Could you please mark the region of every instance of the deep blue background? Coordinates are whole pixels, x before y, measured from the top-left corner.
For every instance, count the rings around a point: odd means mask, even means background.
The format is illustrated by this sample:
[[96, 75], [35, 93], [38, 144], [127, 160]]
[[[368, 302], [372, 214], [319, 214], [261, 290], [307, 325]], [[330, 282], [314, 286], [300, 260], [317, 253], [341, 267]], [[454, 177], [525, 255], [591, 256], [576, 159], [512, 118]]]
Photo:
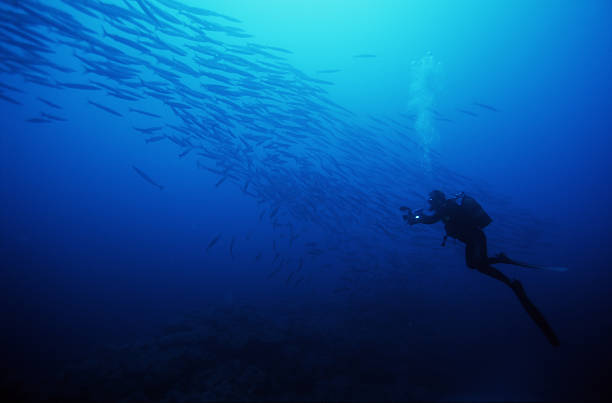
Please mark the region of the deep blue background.
[[[324, 69], [343, 69], [338, 73], [319, 77], [336, 83], [329, 90], [333, 100], [362, 116], [391, 115], [409, 110], [413, 62], [431, 54], [438, 65], [435, 104], [454, 121], [436, 123], [431, 148], [440, 153], [444, 165], [505, 198], [509, 210], [526, 209], [525, 221], [538, 215], [539, 248], [523, 256], [537, 263], [569, 267], [568, 273], [532, 272], [518, 268], [503, 268], [510, 277], [520, 278], [533, 301], [544, 312], [561, 339], [561, 348], [550, 348], [507, 288], [465, 267], [461, 245], [450, 243], [446, 249], [438, 247], [437, 234], [442, 228], [422, 230], [435, 240], [408, 246], [401, 252], [414, 257], [414, 267], [396, 276], [390, 268], [385, 281], [364, 285], [368, 293], [347, 298], [332, 292], [345, 267], [322, 268], [321, 263], [308, 261], [309, 276], [303, 287], [287, 288], [283, 280], [267, 280], [275, 232], [268, 220], [259, 221], [258, 204], [230, 183], [214, 188], [218, 178], [196, 168], [195, 158], [177, 159], [180, 150], [169, 142], [147, 144], [130, 127], [147, 126], [147, 120], [134, 114], [118, 119], [87, 105], [88, 94], [69, 90], [59, 92], [25, 83], [18, 77], [3, 75], [0, 80], [23, 89], [22, 106], [0, 102], [0, 223], [2, 343], [6, 365], [23, 378], [42, 379], [68, 358], [81, 359], [100, 346], [154, 337], [162, 324], [204, 307], [242, 302], [272, 316], [284, 306], [294, 306], [306, 316], [318, 311], [365, 306], [386, 319], [379, 329], [385, 347], [411, 358], [411, 371], [438, 370], [436, 381], [451, 391], [441, 397], [446, 400], [477, 399], [555, 400], [605, 397], [610, 392], [605, 382], [611, 369], [610, 227], [610, 165], [612, 36], [610, 3], [606, 1], [576, 2], [428, 2], [380, 1], [250, 2], [191, 2], [243, 20], [242, 26], [258, 42], [293, 50], [288, 61], [310, 75]], [[38, 126], [24, 121], [40, 112], [37, 95], [61, 104], [68, 122]], [[479, 111], [477, 119], [458, 112], [457, 108], [473, 109], [474, 100], [496, 106], [500, 112]], [[135, 164], [167, 187], [162, 192], [146, 183], [131, 169]], [[393, 338], [395, 327], [411, 328], [411, 339]], [[219, 244], [206, 253], [207, 243], [220, 231], [223, 235]], [[230, 237], [236, 236], [235, 260], [228, 255]], [[485, 207], [494, 220], [507, 212]], [[376, 53], [376, 59], [358, 59], [353, 54]], [[426, 193], [420, 201], [407, 195], [406, 204], [424, 204]], [[265, 256], [257, 265], [252, 259], [261, 249]], [[75, 64], [69, 54], [59, 54], [58, 59]], [[491, 252], [506, 249], [492, 240]], [[355, 336], [348, 332], [339, 336], [349, 340]], [[300, 257], [299, 245], [290, 254]], [[486, 229], [494, 237], [496, 225]]]

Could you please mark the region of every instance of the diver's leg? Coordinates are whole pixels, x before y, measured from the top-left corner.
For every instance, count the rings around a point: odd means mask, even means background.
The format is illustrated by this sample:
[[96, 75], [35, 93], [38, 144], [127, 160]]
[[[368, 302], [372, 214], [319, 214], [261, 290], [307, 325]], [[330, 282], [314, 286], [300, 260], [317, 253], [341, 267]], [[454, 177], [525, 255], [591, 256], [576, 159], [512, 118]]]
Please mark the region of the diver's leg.
[[503, 253], [499, 253], [493, 257], [488, 257], [487, 247], [487, 243], [486, 236], [482, 230], [479, 230], [477, 235], [482, 246], [481, 247], [482, 258], [486, 261], [488, 265], [501, 263], [504, 264], [516, 264], [518, 263], [510, 259]]
[[472, 238], [476, 239], [480, 246], [481, 257], [486, 261], [488, 265], [495, 264], [504, 264], [517, 265], [521, 266], [525, 264], [517, 262], [507, 257], [503, 252], [496, 255], [490, 258], [487, 253], [487, 243], [486, 236], [482, 230], [477, 230], [479, 231], [475, 232]]
[[488, 265], [501, 263], [502, 264], [509, 264], [511, 265], [516, 264], [518, 263], [514, 261], [506, 256], [503, 252], [499, 253], [493, 257], [488, 257], [487, 255], [486, 242], [486, 237], [484, 234], [484, 232], [480, 231], [481, 235], [482, 233], [482, 238], [484, 238], [484, 254]]
[[486, 236], [484, 234], [481, 230], [475, 230], [468, 233], [466, 239], [465, 259], [468, 267], [474, 269], [478, 269], [479, 267], [488, 265], [487, 248]]
[[468, 242], [466, 244], [465, 253], [465, 257], [466, 265], [470, 268], [475, 270], [478, 266], [479, 262], [476, 251], [476, 246], [474, 242]]
[[507, 257], [505, 253], [501, 252], [502, 253], [499, 253], [493, 257], [489, 257], [487, 258], [488, 264], [503, 264], [516, 265], [520, 266], [524, 264], [517, 262]]
[[[495, 258], [489, 258], [487, 255], [486, 237], [482, 231], [479, 231], [470, 237], [470, 241], [466, 245], [466, 262], [469, 267], [475, 268], [480, 272], [502, 282], [510, 287], [518, 298], [524, 308], [535, 323], [542, 331], [553, 346], [559, 346], [559, 340], [550, 326], [544, 317], [526, 295], [521, 283], [517, 280], [511, 280], [500, 271], [489, 265], [489, 261]], [[510, 260], [501, 253], [498, 258]]]
[[500, 271], [491, 266], [487, 265], [482, 265], [478, 267], [477, 266], [477, 270], [482, 273], [502, 282], [507, 285], [511, 287], [512, 287], [512, 281], [504, 274]]
[[511, 285], [511, 280], [501, 272], [488, 264], [489, 258], [487, 255], [487, 245], [486, 238], [483, 232], [479, 230], [471, 234], [469, 238], [470, 240], [466, 245], [466, 262], [469, 267], [474, 268], [483, 273], [504, 283], [509, 286]]

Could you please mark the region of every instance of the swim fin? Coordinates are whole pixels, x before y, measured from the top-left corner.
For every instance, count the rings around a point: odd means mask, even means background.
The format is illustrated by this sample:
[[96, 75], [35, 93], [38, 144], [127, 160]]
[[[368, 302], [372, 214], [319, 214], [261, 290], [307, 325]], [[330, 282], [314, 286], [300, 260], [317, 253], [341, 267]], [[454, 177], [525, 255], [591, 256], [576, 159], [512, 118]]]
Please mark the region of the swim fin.
[[554, 266], [537, 266], [515, 261], [515, 262], [510, 264], [512, 264], [521, 267], [536, 269], [540, 270], [544, 270], [560, 272], [564, 272], [568, 271], [568, 268], [564, 267]]
[[544, 267], [538, 267], [545, 270], [561, 272], [565, 272], [568, 271], [568, 268], [566, 267], [546, 266], [542, 266]]
[[521, 283], [517, 280], [513, 280], [510, 285], [517, 296], [521, 304], [532, 319], [544, 334], [552, 346], [558, 347], [560, 343], [558, 338], [542, 314], [528, 298]]
[[569, 269], [565, 267], [555, 266], [538, 266], [516, 261], [507, 257], [504, 253], [499, 253], [495, 258], [498, 264], [499, 263], [513, 265], [521, 267], [542, 270], [546, 270], [560, 272], [565, 272]]

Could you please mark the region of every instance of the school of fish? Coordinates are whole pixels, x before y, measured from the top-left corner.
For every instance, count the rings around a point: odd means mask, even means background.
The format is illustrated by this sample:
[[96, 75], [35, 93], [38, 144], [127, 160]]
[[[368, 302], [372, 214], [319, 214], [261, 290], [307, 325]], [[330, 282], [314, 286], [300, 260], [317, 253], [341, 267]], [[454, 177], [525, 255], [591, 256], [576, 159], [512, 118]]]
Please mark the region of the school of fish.
[[[492, 211], [505, 211], [493, 218], [501, 224], [492, 240], [521, 246], [538, 229], [535, 220], [524, 220], [524, 212], [508, 205], [503, 197], [484, 190], [484, 185], [448, 169], [435, 152], [425, 150], [414, 135], [413, 116], [405, 115], [361, 118], [331, 100], [325, 87], [334, 83], [309, 76], [287, 62], [290, 50], [258, 43], [240, 27], [239, 20], [207, 9], [186, 6], [175, 0], [144, 0], [108, 2], [97, 0], [0, 0], [0, 77], [19, 76], [25, 84], [20, 87], [0, 81], [0, 101], [20, 106], [22, 93], [44, 86], [58, 91], [80, 91], [87, 94], [87, 106], [105, 112], [111, 120], [137, 115], [151, 124], [132, 128], [147, 143], [167, 142], [178, 150], [178, 158], [191, 159], [197, 167], [218, 177], [215, 187], [231, 183], [260, 205], [260, 221], [267, 217], [279, 237], [273, 241], [270, 277], [285, 269], [287, 284], [303, 284], [306, 266], [320, 258], [324, 267], [340, 264], [353, 273], [374, 273], [383, 266], [405, 271], [416, 264], [408, 245], [437, 245], [441, 236], [431, 231], [412, 236], [402, 221], [398, 206], [423, 202], [431, 187], [470, 192]], [[58, 124], [70, 118], [62, 114], [61, 96], [51, 100], [39, 96], [41, 114], [27, 119], [32, 124]], [[171, 191], [167, 184], [159, 184], [152, 175], [133, 165], [136, 175], [164, 192]], [[203, 251], [213, 248], [224, 236], [220, 233], [203, 242]], [[500, 112], [493, 106], [476, 102], [470, 106], [484, 113]], [[232, 235], [228, 255], [235, 258], [240, 241]], [[69, 66], [57, 61], [57, 53], [73, 55]], [[457, 111], [474, 118], [478, 114], [464, 107]], [[429, 168], [424, 170], [421, 155], [427, 151]], [[434, 119], [447, 123], [452, 120], [436, 112]], [[367, 53], [352, 56], [359, 60], [376, 57]], [[314, 240], [305, 235], [315, 227], [317, 235]], [[324, 69], [318, 73], [335, 74], [340, 69]], [[302, 257], [286, 251], [299, 248]], [[253, 258], [259, 262], [263, 251]]]

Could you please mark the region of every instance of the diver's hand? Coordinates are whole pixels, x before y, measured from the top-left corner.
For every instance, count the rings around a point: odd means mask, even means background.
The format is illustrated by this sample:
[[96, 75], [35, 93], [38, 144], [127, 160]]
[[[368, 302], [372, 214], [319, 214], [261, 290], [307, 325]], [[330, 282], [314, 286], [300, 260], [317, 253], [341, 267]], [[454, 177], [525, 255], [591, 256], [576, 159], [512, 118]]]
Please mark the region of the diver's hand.
[[400, 210], [408, 212], [407, 213], [407, 214], [402, 216], [405, 222], [406, 222], [410, 225], [412, 225], [416, 223], [416, 221], [412, 212], [410, 208], [405, 207], [401, 207]]

